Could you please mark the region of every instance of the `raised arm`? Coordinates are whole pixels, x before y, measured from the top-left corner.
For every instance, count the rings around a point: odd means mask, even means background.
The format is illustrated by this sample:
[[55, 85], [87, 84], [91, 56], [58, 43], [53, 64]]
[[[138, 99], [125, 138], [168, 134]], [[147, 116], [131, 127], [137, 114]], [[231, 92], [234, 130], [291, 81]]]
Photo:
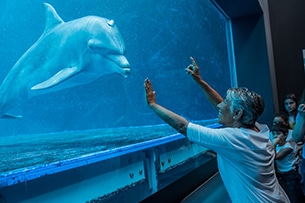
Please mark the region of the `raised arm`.
[[200, 86], [204, 93], [207, 98], [212, 105], [216, 108], [218, 104], [222, 102], [223, 100], [223, 99], [217, 91], [210, 86], [207, 82], [202, 79], [200, 75], [200, 71], [198, 66], [196, 62], [193, 57], [190, 57], [192, 64], [191, 64], [184, 70], [189, 74], [190, 74], [197, 84]]
[[293, 130], [292, 136], [295, 141], [298, 142], [303, 142], [305, 139], [304, 134], [305, 136], [305, 104], [300, 104], [298, 108], [298, 114], [295, 126]]
[[151, 110], [155, 112], [159, 117], [180, 133], [184, 135], [186, 135], [186, 129], [189, 122], [186, 119], [179, 115], [163, 107], [156, 103], [155, 91], [153, 91], [151, 83], [149, 79], [147, 78], [145, 81], [144, 85], [145, 89], [147, 103]]

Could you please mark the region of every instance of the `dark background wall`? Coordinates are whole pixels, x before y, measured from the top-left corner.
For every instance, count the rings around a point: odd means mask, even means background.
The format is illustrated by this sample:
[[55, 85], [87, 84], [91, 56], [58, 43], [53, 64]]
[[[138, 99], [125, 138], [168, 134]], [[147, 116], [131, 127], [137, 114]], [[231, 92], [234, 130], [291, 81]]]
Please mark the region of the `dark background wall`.
[[263, 96], [265, 103], [265, 110], [259, 121], [263, 123], [268, 123], [273, 113], [273, 107], [274, 101], [272, 95], [272, 85], [271, 85], [267, 51], [265, 34], [262, 31], [264, 30], [264, 26], [263, 17], [257, 14], [254, 14], [243, 18], [239, 18], [233, 21], [232, 28], [233, 26], [234, 47], [236, 62], [236, 67], [238, 82], [239, 86], [244, 86], [255, 91], [259, 93]]
[[260, 117], [259, 122], [269, 124], [275, 108], [273, 107], [274, 101], [272, 95], [272, 86], [269, 68], [268, 53], [263, 12], [259, 3], [257, 0], [246, 1], [238, 0], [217, 0], [217, 2], [231, 20], [232, 26], [232, 32], [234, 47], [234, 54], [236, 69], [237, 80], [238, 86], [246, 87], [257, 92], [262, 95], [265, 101], [265, 110], [262, 116]]
[[216, 0], [216, 1], [232, 21], [232, 29], [238, 86], [245, 86], [258, 92], [264, 97], [266, 104], [265, 112], [260, 119], [261, 122], [270, 124], [272, 115], [276, 112], [283, 109], [282, 102], [282, 98], [288, 93], [295, 93], [298, 98], [300, 96], [305, 86], [303, 58], [302, 51], [305, 47], [305, 14], [304, 10], [305, 6], [305, 1], [301, 0], [296, 0], [292, 1], [286, 0], [271, 0], [267, 1], [259, 0], [250, 0], [246, 1], [240, 0]]
[[304, 69], [302, 51], [305, 47], [305, 0], [268, 0], [269, 6], [268, 14], [270, 21], [271, 40], [273, 47], [274, 69], [276, 76], [276, 84], [278, 92], [278, 99], [280, 103], [279, 108], [282, 109], [282, 104], [281, 106], [282, 98], [288, 93], [295, 93], [299, 98], [305, 86]]

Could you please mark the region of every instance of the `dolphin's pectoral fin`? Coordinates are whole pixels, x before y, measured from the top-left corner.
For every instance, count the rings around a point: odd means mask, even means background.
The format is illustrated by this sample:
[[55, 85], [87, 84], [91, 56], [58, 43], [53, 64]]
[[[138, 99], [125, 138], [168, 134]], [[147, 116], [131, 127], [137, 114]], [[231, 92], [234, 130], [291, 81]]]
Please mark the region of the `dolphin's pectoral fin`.
[[1, 117], [1, 118], [8, 119], [18, 119], [23, 117], [20, 115], [14, 115], [6, 113], [7, 114], [3, 114]]
[[31, 90], [35, 90], [44, 89], [52, 87], [56, 85], [79, 72], [79, 71], [76, 66], [71, 68], [66, 68], [61, 70], [53, 76], [45, 81], [36, 85], [31, 88]]

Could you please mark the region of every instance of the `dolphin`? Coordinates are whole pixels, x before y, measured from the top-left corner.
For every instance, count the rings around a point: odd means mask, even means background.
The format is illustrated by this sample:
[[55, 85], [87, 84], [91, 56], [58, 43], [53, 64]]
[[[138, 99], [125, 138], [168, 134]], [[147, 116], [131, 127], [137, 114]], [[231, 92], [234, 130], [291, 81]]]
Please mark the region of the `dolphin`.
[[0, 118], [19, 118], [22, 116], [9, 114], [8, 111], [19, 103], [32, 96], [55, 91], [71, 87], [88, 83], [106, 74], [116, 73], [125, 77], [130, 73], [130, 66], [128, 61], [125, 56], [125, 47], [123, 39], [114, 21], [109, 19], [96, 16], [88, 16], [70, 21], [64, 22], [51, 5], [45, 2], [44, 4], [46, 19], [45, 28], [42, 34], [39, 38], [21, 57], [15, 64], [4, 79], [0, 87]]

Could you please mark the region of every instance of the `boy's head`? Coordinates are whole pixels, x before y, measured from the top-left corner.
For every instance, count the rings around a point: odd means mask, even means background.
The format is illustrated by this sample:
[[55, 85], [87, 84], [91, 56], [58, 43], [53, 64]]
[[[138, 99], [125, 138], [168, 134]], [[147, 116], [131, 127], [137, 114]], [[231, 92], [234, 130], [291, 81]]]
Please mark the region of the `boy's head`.
[[271, 131], [273, 135], [274, 139], [280, 137], [278, 138], [283, 138], [281, 139], [286, 140], [288, 133], [288, 126], [284, 124], [280, 123], [273, 125], [271, 129]]

